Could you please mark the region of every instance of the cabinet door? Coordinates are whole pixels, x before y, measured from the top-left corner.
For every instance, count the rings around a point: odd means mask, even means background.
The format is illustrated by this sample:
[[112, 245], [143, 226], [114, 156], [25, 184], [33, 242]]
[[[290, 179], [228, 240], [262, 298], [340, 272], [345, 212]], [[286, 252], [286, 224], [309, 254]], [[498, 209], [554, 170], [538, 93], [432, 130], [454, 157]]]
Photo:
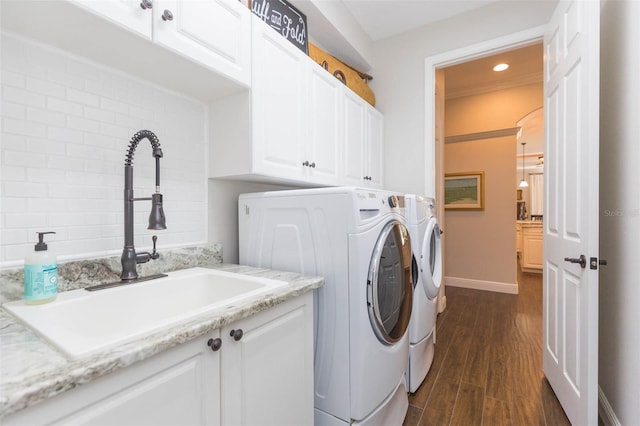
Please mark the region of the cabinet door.
[[538, 269], [542, 269], [543, 261], [543, 237], [541, 228], [535, 229], [529, 229], [525, 228], [523, 231], [523, 268]]
[[304, 161], [306, 106], [304, 102], [309, 62], [307, 56], [254, 15], [252, 30], [253, 43], [252, 70], [252, 105], [254, 170], [259, 174], [299, 180], [306, 179], [306, 167], [302, 165]]
[[[90, 1], [84, 0], [71, 0], [72, 3], [80, 6], [125, 29], [133, 32], [149, 40], [152, 40], [152, 9], [142, 9], [140, 6], [141, 0], [94, 0]], [[113, 48], [125, 48], [122, 46], [117, 46]]]
[[363, 100], [354, 93], [349, 90], [344, 90], [344, 137], [343, 180], [345, 185], [352, 185], [361, 186], [367, 183], [365, 165], [365, 142], [366, 138], [365, 117], [365, 106]]
[[[154, 38], [155, 42], [228, 77], [232, 78], [248, 86], [250, 82], [250, 74], [251, 12], [238, 1], [230, 0], [192, 0], [188, 1], [168, 0], [154, 0], [153, 11]], [[172, 20], [162, 19], [168, 13], [172, 14]], [[190, 78], [185, 75], [177, 78]]]
[[381, 113], [374, 108], [367, 104], [366, 107], [366, 120], [367, 126], [365, 167], [367, 179], [369, 186], [377, 188], [382, 188], [383, 184], [383, 117]]
[[[221, 351], [222, 387], [222, 424], [245, 425], [313, 425], [313, 356], [312, 293], [308, 293], [251, 317], [245, 318], [222, 330], [223, 346]], [[242, 338], [236, 341], [230, 334], [232, 330], [236, 333], [242, 329]]]
[[309, 108], [307, 132], [307, 145], [305, 161], [309, 161], [308, 176], [311, 182], [330, 185], [339, 185], [339, 174], [342, 127], [342, 83], [332, 75], [318, 65], [311, 64], [310, 69], [309, 92], [309, 98], [308, 102]]
[[48, 424], [97, 425], [159, 425], [220, 424], [220, 387], [219, 352], [213, 352], [206, 344], [207, 339], [199, 338], [181, 345], [148, 359], [47, 400], [2, 419], [3, 425]]

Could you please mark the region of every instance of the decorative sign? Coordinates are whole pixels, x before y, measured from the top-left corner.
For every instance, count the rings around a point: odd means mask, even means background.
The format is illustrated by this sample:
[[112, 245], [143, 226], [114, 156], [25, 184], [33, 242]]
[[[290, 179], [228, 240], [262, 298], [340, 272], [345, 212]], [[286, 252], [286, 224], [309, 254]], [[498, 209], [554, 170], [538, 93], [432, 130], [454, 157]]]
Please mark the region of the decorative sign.
[[306, 54], [308, 54], [308, 40], [306, 16], [293, 6], [284, 0], [251, 0], [251, 7], [252, 12], [296, 46]]

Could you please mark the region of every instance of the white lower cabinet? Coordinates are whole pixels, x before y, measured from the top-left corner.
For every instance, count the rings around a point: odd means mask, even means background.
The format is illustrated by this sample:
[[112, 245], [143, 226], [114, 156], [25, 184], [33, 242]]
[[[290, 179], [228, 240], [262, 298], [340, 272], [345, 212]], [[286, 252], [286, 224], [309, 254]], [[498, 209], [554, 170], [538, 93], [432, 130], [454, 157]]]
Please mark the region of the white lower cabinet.
[[312, 293], [310, 292], [272, 308], [238, 321], [206, 336], [202, 336], [153, 357], [37, 404], [2, 419], [2, 425], [70, 424], [75, 425], [269, 425], [309, 425], [313, 423], [313, 364]]

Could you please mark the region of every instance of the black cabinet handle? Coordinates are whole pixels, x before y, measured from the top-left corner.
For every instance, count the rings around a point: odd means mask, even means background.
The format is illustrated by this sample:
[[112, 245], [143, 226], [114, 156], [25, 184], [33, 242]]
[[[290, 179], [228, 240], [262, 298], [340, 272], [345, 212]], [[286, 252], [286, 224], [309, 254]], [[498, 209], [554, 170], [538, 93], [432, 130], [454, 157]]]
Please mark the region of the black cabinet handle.
[[214, 339], [209, 339], [207, 343], [207, 345], [213, 350], [211, 351], [216, 351], [220, 349], [222, 344], [222, 342], [220, 338], [216, 338]]
[[243, 336], [243, 330], [241, 329], [234, 330], [236, 329], [230, 331], [230, 336], [234, 338], [235, 341], [239, 341]]
[[165, 9], [162, 15], [162, 19], [165, 21], [169, 21], [173, 20], [173, 15], [171, 11], [167, 9]]

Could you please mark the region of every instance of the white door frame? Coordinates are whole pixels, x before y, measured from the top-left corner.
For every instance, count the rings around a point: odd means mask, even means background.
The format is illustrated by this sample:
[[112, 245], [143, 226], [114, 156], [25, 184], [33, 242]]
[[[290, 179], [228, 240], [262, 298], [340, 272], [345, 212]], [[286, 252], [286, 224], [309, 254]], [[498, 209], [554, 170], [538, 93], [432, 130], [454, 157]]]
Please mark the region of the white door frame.
[[[444, 153], [444, 138], [436, 139], [435, 135], [436, 129], [436, 69], [470, 61], [498, 53], [515, 49], [542, 42], [547, 26], [543, 25], [537, 27], [461, 48], [425, 58], [425, 165], [424, 169], [425, 175], [425, 195], [436, 199], [437, 210], [436, 215], [439, 219], [440, 223], [445, 229], [443, 193], [444, 183], [444, 163], [442, 155], [436, 158], [436, 151]], [[438, 305], [438, 312], [442, 312], [446, 307], [445, 272], [443, 263], [443, 278]], [[442, 242], [443, 251], [446, 243], [446, 233]], [[441, 172], [436, 176], [436, 170]]]

